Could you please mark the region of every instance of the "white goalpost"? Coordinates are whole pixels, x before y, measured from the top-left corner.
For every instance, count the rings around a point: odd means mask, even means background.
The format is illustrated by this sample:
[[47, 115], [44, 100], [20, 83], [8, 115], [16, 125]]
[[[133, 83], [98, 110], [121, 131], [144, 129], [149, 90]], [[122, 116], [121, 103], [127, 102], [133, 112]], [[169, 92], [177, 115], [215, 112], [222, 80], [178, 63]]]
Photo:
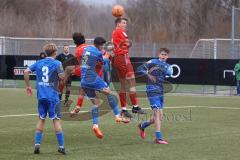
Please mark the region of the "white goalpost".
[[240, 39], [233, 39], [235, 40], [230, 39], [217, 38], [213, 39], [199, 39], [195, 44], [189, 58], [195, 58], [214, 59], [235, 59], [240, 57]]

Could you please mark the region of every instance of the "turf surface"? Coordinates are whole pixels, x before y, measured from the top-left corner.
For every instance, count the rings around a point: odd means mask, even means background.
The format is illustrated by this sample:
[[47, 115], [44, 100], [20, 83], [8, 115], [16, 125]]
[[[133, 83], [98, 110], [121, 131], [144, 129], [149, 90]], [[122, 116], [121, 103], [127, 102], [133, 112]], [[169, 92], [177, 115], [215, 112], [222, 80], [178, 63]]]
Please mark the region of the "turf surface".
[[[27, 116], [22, 114], [32, 114], [37, 113], [35, 96], [31, 97], [27, 97], [23, 89], [0, 89], [0, 159], [17, 160], [33, 160], [37, 159], [52, 160], [59, 160], [63, 159], [74, 160], [78, 159], [85, 160], [93, 160], [97, 159], [108, 160], [121, 160], [125, 159], [138, 160], [156, 160], [160, 159], [165, 160], [224, 160], [228, 159], [233, 160], [239, 160], [240, 154], [240, 124], [239, 126], [240, 118], [240, 97], [198, 96], [180, 96], [166, 95], [165, 115], [162, 130], [165, 138], [169, 141], [170, 145], [158, 145], [153, 143], [154, 135], [154, 127], [150, 126], [146, 131], [148, 137], [144, 140], [140, 139], [136, 125], [143, 120], [150, 116], [152, 110], [148, 110], [148, 116], [134, 117], [130, 124], [115, 124], [112, 113], [108, 113], [100, 118], [100, 126], [104, 134], [104, 138], [100, 140], [95, 137], [91, 130], [91, 121], [75, 122], [77, 121], [63, 121], [63, 126], [65, 137], [67, 156], [58, 155], [56, 140], [50, 120], [48, 120], [44, 132], [40, 155], [33, 155], [35, 124], [36, 126], [37, 116], [31, 115]], [[148, 103], [145, 98], [141, 98], [140, 101], [141, 106], [148, 108]], [[85, 101], [83, 110], [88, 110], [90, 103]], [[6, 115], [21, 115], [18, 117], [9, 117]]]

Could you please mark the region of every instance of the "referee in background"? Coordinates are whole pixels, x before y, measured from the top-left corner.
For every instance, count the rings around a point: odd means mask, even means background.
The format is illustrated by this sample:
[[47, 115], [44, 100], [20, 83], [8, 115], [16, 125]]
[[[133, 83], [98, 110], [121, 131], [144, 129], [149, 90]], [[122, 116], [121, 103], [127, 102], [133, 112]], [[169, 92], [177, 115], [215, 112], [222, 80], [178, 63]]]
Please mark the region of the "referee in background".
[[[62, 62], [63, 66], [64, 70], [65, 68], [66, 67], [68, 62], [69, 62], [75, 58], [72, 54], [69, 53], [69, 45], [65, 44], [63, 47], [63, 53], [61, 53], [55, 58], [58, 60], [61, 62]], [[70, 92], [71, 82], [71, 78], [70, 76], [66, 83], [65, 101], [65, 103], [69, 100]], [[61, 101], [62, 99], [63, 90], [60, 90], [59, 97]]]

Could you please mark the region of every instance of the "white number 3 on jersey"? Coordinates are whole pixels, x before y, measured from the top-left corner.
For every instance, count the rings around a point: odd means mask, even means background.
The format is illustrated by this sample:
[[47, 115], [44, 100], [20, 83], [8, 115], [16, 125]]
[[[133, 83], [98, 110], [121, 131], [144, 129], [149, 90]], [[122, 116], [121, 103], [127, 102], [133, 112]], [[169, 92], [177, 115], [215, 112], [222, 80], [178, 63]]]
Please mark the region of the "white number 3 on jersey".
[[48, 72], [49, 74], [49, 68], [47, 66], [43, 66], [42, 69], [43, 76], [42, 79], [43, 82], [48, 83], [49, 79]]

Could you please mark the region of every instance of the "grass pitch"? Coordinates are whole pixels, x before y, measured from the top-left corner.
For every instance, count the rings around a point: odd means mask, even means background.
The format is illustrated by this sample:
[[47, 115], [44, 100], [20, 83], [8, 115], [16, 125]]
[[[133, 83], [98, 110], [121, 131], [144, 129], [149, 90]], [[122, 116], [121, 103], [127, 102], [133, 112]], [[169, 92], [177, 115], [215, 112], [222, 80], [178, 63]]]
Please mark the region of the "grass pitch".
[[[59, 160], [63, 159], [74, 160], [78, 159], [85, 160], [93, 160], [97, 159], [108, 160], [121, 160], [125, 159], [138, 160], [160, 160], [178, 160], [182, 159], [187, 160], [239, 160], [240, 154], [239, 150], [240, 146], [240, 97], [190, 96], [180, 96], [166, 95], [165, 114], [162, 130], [164, 137], [169, 141], [169, 145], [158, 145], [153, 143], [154, 137], [154, 125], [146, 129], [147, 137], [144, 141], [140, 139], [137, 128], [137, 124], [148, 117], [152, 112], [148, 109], [148, 116], [135, 117], [130, 124], [115, 124], [112, 112], [100, 117], [100, 125], [101, 129], [104, 134], [104, 138], [100, 140], [95, 137], [91, 130], [91, 121], [85, 121], [81, 122], [75, 121], [63, 121], [63, 126], [65, 137], [65, 144], [67, 153], [66, 157], [57, 153], [57, 144], [50, 119], [48, 120], [44, 132], [40, 155], [33, 155], [35, 126], [38, 116], [25, 114], [37, 114], [35, 95], [32, 97], [26, 97], [24, 89], [0, 89], [0, 159], [15, 160], [36, 160], [40, 159], [49, 160]], [[141, 106], [148, 108], [149, 107], [147, 99], [141, 97], [140, 102]], [[85, 101], [83, 110], [89, 110], [90, 103]]]

